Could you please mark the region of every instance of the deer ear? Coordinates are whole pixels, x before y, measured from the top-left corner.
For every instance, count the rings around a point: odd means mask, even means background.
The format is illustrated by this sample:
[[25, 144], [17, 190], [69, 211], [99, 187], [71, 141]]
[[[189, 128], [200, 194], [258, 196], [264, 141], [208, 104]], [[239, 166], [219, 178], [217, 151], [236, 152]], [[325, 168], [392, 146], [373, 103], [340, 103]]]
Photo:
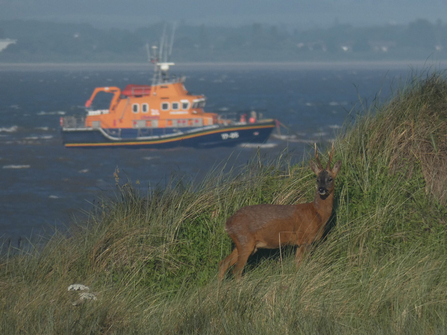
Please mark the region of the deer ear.
[[310, 160], [310, 167], [315, 174], [317, 175], [319, 174], [321, 170], [317, 164], [317, 163], [312, 160]]
[[336, 162], [331, 171], [332, 171], [332, 173], [334, 177], [335, 179], [335, 177], [338, 173], [341, 167], [342, 163], [342, 161], [340, 160], [337, 162]]

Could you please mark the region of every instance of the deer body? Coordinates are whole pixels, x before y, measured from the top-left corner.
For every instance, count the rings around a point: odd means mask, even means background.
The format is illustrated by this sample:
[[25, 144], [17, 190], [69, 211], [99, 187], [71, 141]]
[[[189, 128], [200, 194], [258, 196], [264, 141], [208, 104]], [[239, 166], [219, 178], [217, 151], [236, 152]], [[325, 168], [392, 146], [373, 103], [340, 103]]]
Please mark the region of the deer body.
[[298, 245], [296, 256], [297, 264], [301, 261], [303, 254], [309, 245], [323, 236], [324, 228], [332, 213], [333, 201], [334, 179], [341, 166], [341, 161], [338, 161], [331, 170], [330, 163], [333, 154], [332, 150], [326, 170], [321, 166], [315, 146], [315, 154], [318, 165], [311, 161], [311, 168], [316, 173], [318, 186], [314, 201], [309, 203], [294, 205], [277, 205], [265, 204], [243, 207], [226, 221], [226, 231], [234, 242], [235, 247], [231, 254], [219, 263], [219, 279], [222, 280], [228, 267], [236, 264], [233, 273], [238, 279], [250, 255], [261, 248], [274, 249], [284, 245]]

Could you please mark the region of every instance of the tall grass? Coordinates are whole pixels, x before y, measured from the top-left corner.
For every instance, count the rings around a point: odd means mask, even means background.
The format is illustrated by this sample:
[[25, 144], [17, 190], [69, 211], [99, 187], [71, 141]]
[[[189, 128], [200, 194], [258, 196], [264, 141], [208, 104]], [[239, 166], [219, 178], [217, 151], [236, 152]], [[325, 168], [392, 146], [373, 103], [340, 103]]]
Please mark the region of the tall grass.
[[[335, 142], [335, 160], [343, 159], [342, 170], [337, 178], [334, 211], [325, 240], [317, 244], [299, 268], [295, 267], [292, 249], [287, 248], [269, 257], [253, 257], [240, 282], [236, 282], [230, 274], [220, 285], [217, 281], [218, 262], [231, 251], [231, 241], [223, 229], [225, 220], [242, 206], [260, 203], [291, 204], [310, 201], [315, 193], [315, 179], [306, 164], [291, 166], [283, 156], [267, 164], [257, 156], [244, 169], [226, 174], [217, 169], [198, 184], [177, 181], [165, 189], [150, 189], [145, 195], [129, 182], [118, 181], [118, 197], [99, 202], [87, 222], [73, 228], [69, 237], [55, 234], [40, 252], [24, 253], [4, 259], [0, 266], [0, 333], [164, 333], [171, 334], [234, 333], [252, 334], [379, 333], [444, 333], [447, 325], [446, 189], [447, 129], [447, 83], [440, 74], [417, 79], [401, 90], [386, 104], [374, 107], [345, 129]], [[73, 306], [79, 295], [66, 289], [73, 282], [89, 285], [98, 299]]]

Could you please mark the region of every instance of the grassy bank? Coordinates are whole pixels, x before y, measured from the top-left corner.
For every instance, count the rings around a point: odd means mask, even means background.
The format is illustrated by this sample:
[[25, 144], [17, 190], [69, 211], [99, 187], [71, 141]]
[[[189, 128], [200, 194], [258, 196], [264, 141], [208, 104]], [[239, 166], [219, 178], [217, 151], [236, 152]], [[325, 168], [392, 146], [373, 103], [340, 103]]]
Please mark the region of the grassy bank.
[[[334, 212], [326, 239], [317, 245], [299, 269], [295, 268], [292, 249], [284, 249], [279, 253], [265, 253], [252, 258], [241, 282], [236, 282], [230, 274], [220, 286], [217, 282], [217, 263], [231, 251], [231, 241], [223, 230], [225, 219], [242, 206], [260, 203], [291, 204], [313, 200], [315, 179], [307, 165], [288, 165], [285, 156], [267, 164], [257, 156], [243, 170], [225, 174], [216, 168], [201, 184], [174, 183], [165, 189], [152, 189], [144, 194], [132, 185], [117, 178], [117, 197], [99, 202], [87, 222], [74, 226], [69, 237], [58, 235], [51, 238], [41, 252], [26, 253], [3, 259], [0, 265], [0, 333], [127, 333], [203, 334], [208, 333], [248, 334], [383, 333], [444, 333], [447, 326], [446, 188], [447, 184], [447, 83], [441, 75], [430, 75], [414, 80], [395, 94], [391, 101], [383, 105], [369, 107], [354, 124], [350, 124], [336, 140], [334, 161], [342, 158], [343, 166], [336, 182]], [[79, 297], [77, 292], [67, 292], [67, 286], [75, 283], [87, 284], [98, 299], [72, 305]]]

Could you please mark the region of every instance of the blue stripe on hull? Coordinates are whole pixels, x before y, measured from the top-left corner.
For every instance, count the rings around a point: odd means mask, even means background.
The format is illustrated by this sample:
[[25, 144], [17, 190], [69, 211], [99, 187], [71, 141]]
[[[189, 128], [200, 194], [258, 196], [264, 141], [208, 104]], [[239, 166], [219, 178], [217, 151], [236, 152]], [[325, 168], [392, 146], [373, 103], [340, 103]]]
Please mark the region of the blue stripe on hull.
[[255, 125], [250, 125], [226, 127], [200, 131], [186, 134], [184, 133], [177, 136], [152, 139], [144, 139], [128, 138], [115, 141], [105, 137], [99, 130], [62, 130], [63, 141], [66, 147], [81, 148], [95, 148], [114, 147], [137, 148], [154, 148], [158, 149], [178, 147], [180, 146], [187, 147], [208, 148], [220, 146], [234, 146], [243, 143], [264, 143], [269, 137], [275, 125], [274, 122]]

